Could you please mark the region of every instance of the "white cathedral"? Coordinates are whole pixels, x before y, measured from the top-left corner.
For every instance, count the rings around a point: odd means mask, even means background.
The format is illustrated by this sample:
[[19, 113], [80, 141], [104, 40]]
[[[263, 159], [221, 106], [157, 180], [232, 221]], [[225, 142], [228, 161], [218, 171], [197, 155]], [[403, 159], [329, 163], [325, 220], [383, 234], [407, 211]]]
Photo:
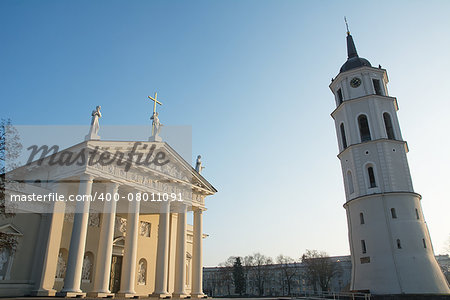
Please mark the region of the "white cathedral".
[[347, 215], [349, 240], [352, 260], [351, 290], [369, 292], [373, 294], [446, 294], [450, 293], [448, 284], [436, 261], [429, 233], [421, 207], [421, 196], [414, 191], [407, 159], [408, 146], [402, 137], [397, 115], [397, 98], [389, 96], [387, 88], [388, 79], [386, 70], [379, 67], [372, 67], [369, 61], [358, 56], [352, 36], [347, 32], [348, 59], [342, 66], [338, 75], [334, 78], [329, 86], [335, 97], [336, 108], [331, 115], [334, 119], [339, 145], [339, 154], [345, 186], [346, 198], [345, 208]]

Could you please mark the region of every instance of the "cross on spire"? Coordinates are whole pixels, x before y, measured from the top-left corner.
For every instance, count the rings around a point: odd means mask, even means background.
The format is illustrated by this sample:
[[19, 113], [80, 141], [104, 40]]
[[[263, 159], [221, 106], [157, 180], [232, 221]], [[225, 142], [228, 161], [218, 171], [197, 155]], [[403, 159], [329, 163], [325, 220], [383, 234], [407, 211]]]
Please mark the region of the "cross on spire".
[[162, 105], [162, 103], [161, 102], [157, 100], [157, 93], [155, 92], [154, 98], [150, 96], [147, 97], [154, 102], [153, 113], [154, 115], [156, 112], [156, 104]]
[[344, 20], [346, 25], [347, 33], [347, 35], [350, 35], [350, 33], [347, 20], [345, 16], [344, 15]]

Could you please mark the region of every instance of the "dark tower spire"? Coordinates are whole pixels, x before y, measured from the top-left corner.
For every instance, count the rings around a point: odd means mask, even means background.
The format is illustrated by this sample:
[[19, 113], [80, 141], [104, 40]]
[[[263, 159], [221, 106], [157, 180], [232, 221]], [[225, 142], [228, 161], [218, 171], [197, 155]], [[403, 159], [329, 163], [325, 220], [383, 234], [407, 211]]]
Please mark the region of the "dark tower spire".
[[358, 57], [357, 51], [351, 34], [348, 31], [347, 40], [347, 47], [348, 57], [349, 59], [354, 57]]
[[357, 57], [359, 57], [358, 56], [354, 42], [351, 34], [350, 33], [347, 20], [345, 16], [344, 18], [347, 30], [347, 46], [348, 58]]
[[368, 60], [359, 57], [353, 39], [352, 35], [351, 35], [349, 30], [347, 21], [345, 17], [344, 18], [346, 24], [347, 32], [347, 48], [348, 58], [346, 63], [341, 67], [340, 72], [344, 72], [349, 70], [351, 69], [358, 68], [364, 66], [371, 66], [370, 62]]

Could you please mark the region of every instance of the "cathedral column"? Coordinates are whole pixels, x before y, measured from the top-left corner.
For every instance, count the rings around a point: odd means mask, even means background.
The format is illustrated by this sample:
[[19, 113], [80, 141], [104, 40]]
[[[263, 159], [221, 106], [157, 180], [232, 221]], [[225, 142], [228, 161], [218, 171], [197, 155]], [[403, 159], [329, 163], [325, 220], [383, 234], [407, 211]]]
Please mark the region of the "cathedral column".
[[155, 284], [155, 289], [152, 296], [164, 298], [170, 296], [167, 289], [168, 275], [169, 246], [169, 233], [170, 211], [170, 202], [164, 200], [161, 204], [161, 212], [159, 215], [158, 240], [157, 253], [156, 269]]
[[136, 268], [137, 251], [138, 243], [139, 221], [140, 201], [133, 200], [129, 202], [128, 209], [125, 243], [124, 254], [121, 276], [121, 282], [120, 289], [118, 293], [118, 296], [127, 298], [134, 297], [136, 293], [135, 290]]
[[[36, 274], [36, 281], [35, 290], [31, 291], [32, 296], [55, 296], [56, 292], [53, 288], [55, 281], [55, 277], [57, 268], [60, 245], [64, 221], [65, 205], [64, 201], [52, 202], [51, 213], [42, 214], [42, 226], [44, 226], [44, 231], [47, 238], [46, 244], [41, 256], [40, 256], [35, 259], [42, 261], [42, 265], [36, 268], [40, 272]], [[67, 194], [67, 186], [61, 183], [57, 183], [52, 186], [52, 190], [58, 194], [66, 196]]]
[[64, 282], [64, 286], [62, 290], [58, 295], [68, 297], [84, 296], [86, 294], [81, 291], [81, 281], [83, 261], [88, 225], [90, 201], [91, 192], [92, 190], [93, 176], [88, 174], [84, 174], [80, 176], [78, 196], [83, 196], [82, 201], [77, 201], [75, 210], [74, 219], [69, 250], [66, 274]]
[[193, 241], [193, 249], [192, 268], [193, 266], [192, 275], [192, 287], [191, 298], [203, 298], [207, 295], [203, 294], [202, 285], [202, 268], [203, 270], [202, 261], [202, 212], [203, 212], [201, 208], [194, 208]]
[[109, 289], [110, 280], [111, 264], [113, 245], [116, 210], [117, 201], [115, 201], [114, 195], [118, 192], [119, 184], [112, 182], [107, 184], [105, 193], [111, 195], [111, 200], [104, 202], [98, 250], [96, 264], [93, 291], [88, 294], [89, 297], [109, 297], [113, 296]]
[[179, 206], [179, 209], [177, 223], [176, 257], [175, 266], [175, 285], [174, 292], [172, 296], [178, 298], [184, 298], [188, 296], [185, 290], [186, 266], [186, 230], [187, 224], [186, 219], [187, 207], [184, 203]]

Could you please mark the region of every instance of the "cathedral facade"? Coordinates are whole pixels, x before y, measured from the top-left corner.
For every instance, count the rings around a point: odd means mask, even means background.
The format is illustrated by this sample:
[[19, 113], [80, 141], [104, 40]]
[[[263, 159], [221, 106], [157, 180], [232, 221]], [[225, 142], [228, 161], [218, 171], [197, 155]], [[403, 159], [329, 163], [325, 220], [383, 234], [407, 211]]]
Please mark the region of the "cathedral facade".
[[[202, 233], [202, 216], [206, 209], [205, 198], [217, 191], [200, 173], [201, 168], [195, 169], [165, 142], [129, 142], [93, 140], [87, 137], [85, 141], [61, 151], [42, 156], [8, 174], [17, 184], [6, 186], [7, 200], [15, 202], [14, 216], [1, 218], [1, 232], [13, 235], [18, 242], [15, 251], [3, 250], [0, 256], [0, 296], [15, 296], [32, 295], [36, 296], [95, 297], [122, 297], [151, 296], [158, 298], [204, 298], [202, 283], [202, 239], [207, 236]], [[111, 163], [111, 157], [123, 154], [121, 163]], [[186, 224], [189, 213], [193, 215], [193, 225]], [[70, 165], [69, 157], [78, 157]], [[33, 197], [39, 201], [28, 201]]]

